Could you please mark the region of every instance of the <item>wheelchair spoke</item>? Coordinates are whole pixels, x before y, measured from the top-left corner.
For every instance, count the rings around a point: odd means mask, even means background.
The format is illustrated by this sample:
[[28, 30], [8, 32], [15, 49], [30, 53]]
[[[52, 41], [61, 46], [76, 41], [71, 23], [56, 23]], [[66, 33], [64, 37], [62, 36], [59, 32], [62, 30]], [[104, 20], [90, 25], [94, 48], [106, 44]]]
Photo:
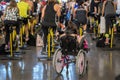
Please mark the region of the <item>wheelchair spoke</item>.
[[84, 73], [85, 65], [85, 59], [84, 52], [83, 51], [79, 51], [78, 56], [77, 54], [76, 65], [76, 70], [79, 75], [82, 75]]
[[64, 65], [62, 64], [64, 64], [64, 60], [62, 58], [62, 53], [60, 49], [56, 51], [53, 58], [53, 66], [57, 73], [61, 73]]

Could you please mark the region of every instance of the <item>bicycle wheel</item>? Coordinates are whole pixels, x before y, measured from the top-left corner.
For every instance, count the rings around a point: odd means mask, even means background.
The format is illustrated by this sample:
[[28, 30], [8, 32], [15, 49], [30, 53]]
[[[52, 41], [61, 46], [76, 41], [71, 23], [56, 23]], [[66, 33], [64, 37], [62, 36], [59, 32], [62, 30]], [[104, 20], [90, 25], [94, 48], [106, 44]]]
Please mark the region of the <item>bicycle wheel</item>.
[[63, 69], [64, 60], [62, 58], [62, 54], [61, 49], [57, 49], [55, 52], [55, 54], [53, 56], [53, 62], [52, 60], [53, 64], [53, 67], [59, 75], [62, 71]]
[[79, 76], [83, 76], [86, 71], [86, 65], [85, 52], [82, 50], [81, 49], [78, 53], [76, 60], [76, 71]]

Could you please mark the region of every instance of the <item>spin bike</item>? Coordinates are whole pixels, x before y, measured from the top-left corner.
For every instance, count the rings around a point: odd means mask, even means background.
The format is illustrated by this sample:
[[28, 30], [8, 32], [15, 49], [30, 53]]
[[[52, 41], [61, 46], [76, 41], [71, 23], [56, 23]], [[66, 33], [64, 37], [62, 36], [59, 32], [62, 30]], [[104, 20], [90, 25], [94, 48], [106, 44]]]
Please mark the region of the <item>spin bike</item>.
[[55, 44], [54, 41], [54, 35], [53, 28], [49, 27], [48, 30], [47, 40], [47, 44], [45, 45], [47, 45], [45, 53], [47, 53], [47, 56], [45, 57], [40, 57], [40, 59], [48, 58], [47, 59], [47, 60], [51, 60], [52, 56], [51, 54], [53, 54], [55, 50], [54, 49]]
[[22, 56], [15, 54], [18, 49], [19, 49], [18, 46], [18, 42], [16, 38], [16, 26], [15, 26], [12, 24], [11, 23], [9, 29], [10, 35], [9, 34], [10, 39], [9, 42], [10, 40], [10, 45], [9, 43], [10, 47], [10, 51], [5, 51], [8, 53], [10, 53], [10, 55], [5, 56], [7, 57], [3, 57], [0, 59], [4, 60], [8, 59], [9, 60], [21, 60], [22, 58]]

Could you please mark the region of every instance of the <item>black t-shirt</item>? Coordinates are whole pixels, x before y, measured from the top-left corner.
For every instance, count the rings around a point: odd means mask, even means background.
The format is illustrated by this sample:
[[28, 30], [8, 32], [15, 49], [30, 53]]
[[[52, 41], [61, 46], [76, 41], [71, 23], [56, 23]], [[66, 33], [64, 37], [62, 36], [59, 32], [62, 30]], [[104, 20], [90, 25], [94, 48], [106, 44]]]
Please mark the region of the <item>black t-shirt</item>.
[[48, 4], [47, 4], [44, 16], [44, 18], [43, 22], [42, 22], [44, 26], [57, 26], [56, 23], [56, 19], [55, 21], [56, 15], [56, 11], [54, 9], [54, 5], [57, 3], [52, 3], [52, 2]]

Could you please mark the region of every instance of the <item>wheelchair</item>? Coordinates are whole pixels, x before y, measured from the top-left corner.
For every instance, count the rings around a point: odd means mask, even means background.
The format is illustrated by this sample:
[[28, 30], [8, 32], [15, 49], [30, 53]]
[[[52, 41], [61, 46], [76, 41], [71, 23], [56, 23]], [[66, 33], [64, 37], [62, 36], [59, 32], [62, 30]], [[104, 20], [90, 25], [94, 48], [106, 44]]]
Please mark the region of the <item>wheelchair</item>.
[[[76, 71], [79, 76], [81, 76], [85, 75], [85, 74], [87, 71], [87, 61], [86, 57], [87, 49], [86, 51], [84, 44], [85, 44], [85, 40], [83, 37], [79, 45], [76, 40], [76, 37], [71, 36], [67, 35], [66, 35], [62, 37], [61, 36], [60, 43], [60, 48], [57, 49], [54, 54], [53, 57], [52, 64], [53, 62], [53, 67], [58, 74], [62, 74], [61, 73], [63, 69], [65, 65], [66, 66], [68, 70], [68, 64], [71, 63], [75, 63], [76, 67]], [[69, 55], [73, 56], [74, 58], [72, 59], [71, 60]]]

